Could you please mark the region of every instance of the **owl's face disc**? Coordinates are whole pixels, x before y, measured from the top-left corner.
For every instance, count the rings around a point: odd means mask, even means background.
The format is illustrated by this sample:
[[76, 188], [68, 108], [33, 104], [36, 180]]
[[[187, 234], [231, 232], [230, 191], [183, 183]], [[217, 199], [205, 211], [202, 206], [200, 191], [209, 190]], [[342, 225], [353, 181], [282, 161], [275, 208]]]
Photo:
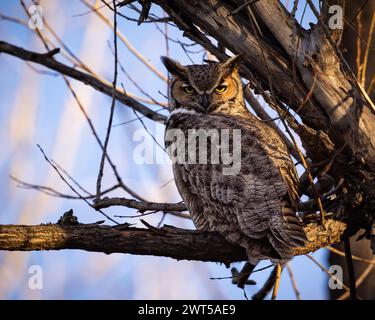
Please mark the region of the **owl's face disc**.
[[164, 57], [163, 61], [167, 68], [173, 77], [170, 85], [171, 107], [172, 111], [180, 108], [194, 111], [198, 113], [207, 114], [217, 111], [222, 106], [227, 106], [231, 104], [235, 107], [238, 102], [243, 102], [242, 90], [242, 86], [238, 72], [238, 58], [234, 57], [223, 63], [217, 63], [213, 62], [208, 64], [183, 66], [175, 61]]

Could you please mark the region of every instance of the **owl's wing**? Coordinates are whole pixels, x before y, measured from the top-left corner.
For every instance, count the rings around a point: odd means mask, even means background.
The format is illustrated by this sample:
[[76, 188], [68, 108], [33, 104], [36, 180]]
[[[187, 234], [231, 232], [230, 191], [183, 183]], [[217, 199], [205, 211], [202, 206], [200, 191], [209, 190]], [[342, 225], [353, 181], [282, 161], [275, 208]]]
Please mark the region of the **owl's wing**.
[[276, 193], [282, 200], [278, 203], [282, 206], [279, 214], [272, 216], [270, 222], [270, 229], [271, 233], [268, 234], [268, 238], [273, 246], [277, 251], [285, 256], [290, 255], [290, 247], [303, 246], [307, 240], [307, 238], [300, 221], [295, 212], [299, 203], [299, 196], [298, 187], [299, 183], [297, 173], [294, 165], [291, 159], [286, 146], [279, 135], [271, 128], [266, 128], [267, 134], [265, 134], [265, 127], [263, 122], [259, 124], [263, 126], [259, 131], [263, 130], [263, 134], [261, 135], [260, 142], [267, 155], [279, 172], [279, 178], [283, 183], [284, 188], [278, 189], [282, 192]]
[[287, 189], [277, 167], [269, 167], [265, 162], [263, 166], [256, 167], [252, 171], [235, 175], [223, 175], [221, 166], [193, 165], [174, 165], [174, 171], [179, 192], [186, 202], [195, 224], [198, 229], [217, 231], [223, 234], [228, 240], [237, 241], [238, 233], [243, 234], [250, 238], [261, 239], [267, 237], [277, 251], [285, 256], [289, 255], [291, 247], [302, 246], [306, 239], [303, 229], [293, 209], [290, 208], [289, 202], [284, 199]]
[[[228, 233], [234, 233], [238, 231], [248, 237], [258, 239], [268, 237], [271, 243], [279, 253], [290, 252], [290, 247], [303, 245], [306, 238], [303, 229], [290, 204], [289, 196], [293, 202], [298, 201], [297, 180], [293, 164], [284, 145], [280, 140], [281, 138], [262, 128], [249, 128], [247, 124], [237, 120], [235, 123], [230, 123], [227, 118], [222, 122], [217, 118], [211, 120], [217, 127], [226, 128], [240, 127], [242, 132], [241, 170], [236, 174], [229, 175], [223, 174], [224, 164], [211, 165], [199, 164], [174, 164], [174, 170], [177, 186], [189, 209], [198, 228], [222, 232], [228, 239]], [[197, 118], [194, 124], [198, 127], [210, 127], [208, 123], [200, 123], [201, 119]]]

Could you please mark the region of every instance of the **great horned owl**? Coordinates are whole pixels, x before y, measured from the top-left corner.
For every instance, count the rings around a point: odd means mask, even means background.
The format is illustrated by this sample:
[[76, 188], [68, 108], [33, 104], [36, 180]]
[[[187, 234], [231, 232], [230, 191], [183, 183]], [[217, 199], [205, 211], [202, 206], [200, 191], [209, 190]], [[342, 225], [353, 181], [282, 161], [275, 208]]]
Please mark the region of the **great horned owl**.
[[[296, 213], [299, 197], [297, 189], [298, 185], [298, 177], [286, 146], [276, 131], [250, 113], [245, 105], [242, 85], [238, 72], [240, 57], [235, 56], [222, 63], [214, 63], [184, 66], [170, 58], [162, 57], [162, 61], [172, 77], [170, 84], [170, 112], [166, 125], [166, 134], [172, 130], [178, 130], [187, 136], [193, 130], [208, 130], [239, 129], [241, 133], [240, 141], [230, 141], [230, 147], [241, 144], [241, 161], [237, 171], [232, 174], [224, 174], [223, 170], [226, 166], [221, 158], [215, 163], [209, 161], [192, 163], [186, 160], [190, 155], [182, 157], [184, 161], [176, 161], [173, 165], [173, 171], [178, 190], [186, 204], [194, 223], [198, 229], [218, 232], [229, 241], [238, 244], [246, 249], [250, 271], [261, 259], [269, 259], [276, 263], [293, 257], [293, 247], [303, 246], [306, 240], [306, 236]], [[184, 150], [188, 152], [198, 152], [199, 146]], [[169, 138], [165, 141], [168, 148], [174, 142]], [[216, 147], [211, 142], [206, 154]]]

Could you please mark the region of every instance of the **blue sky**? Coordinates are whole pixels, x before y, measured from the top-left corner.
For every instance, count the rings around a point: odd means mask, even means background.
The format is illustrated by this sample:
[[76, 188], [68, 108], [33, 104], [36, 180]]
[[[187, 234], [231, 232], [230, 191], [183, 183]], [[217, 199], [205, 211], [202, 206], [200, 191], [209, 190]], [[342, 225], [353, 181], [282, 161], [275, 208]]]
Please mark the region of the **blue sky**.
[[[80, 222], [93, 222], [103, 218], [81, 201], [64, 200], [47, 196], [36, 191], [19, 188], [8, 176], [13, 175], [22, 180], [32, 183], [51, 186], [69, 194], [69, 190], [45, 161], [35, 145], [40, 144], [48, 156], [52, 157], [85, 187], [93, 192], [100, 160], [100, 151], [71, 94], [61, 76], [40, 74], [34, 70], [46, 70], [39, 66], [31, 67], [24, 62], [8, 55], [0, 54], [0, 142], [4, 150], [0, 155], [0, 200], [4, 206], [0, 216], [0, 223], [18, 223], [37, 224], [57, 221], [64, 211], [73, 208]], [[179, 299], [243, 299], [243, 292], [231, 284], [229, 280], [209, 280], [210, 277], [230, 276], [229, 270], [219, 264], [173, 260], [169, 258], [148, 257], [117, 254], [109, 255], [73, 250], [50, 252], [0, 252], [0, 298], [11, 299], [57, 299], [148, 299], [152, 298]], [[112, 41], [112, 31], [92, 13], [83, 15], [88, 10], [79, 0], [51, 1], [40, 2], [47, 20], [73, 52], [84, 60], [97, 73], [108, 81], [112, 81], [113, 57], [107, 41]], [[181, 201], [173, 182], [161, 187], [173, 177], [170, 165], [137, 165], [133, 159], [133, 151], [136, 144], [132, 138], [135, 130], [142, 127], [138, 120], [112, 129], [109, 151], [126, 183], [138, 193], [153, 201]], [[166, 75], [159, 58], [166, 53], [164, 36], [151, 23], [141, 25], [119, 18], [119, 29], [139, 52], [158, 70]], [[303, 299], [325, 299], [327, 276], [305, 257], [296, 257], [291, 264]], [[147, 69], [119, 40], [119, 59], [128, 73], [156, 100], [166, 101], [161, 93], [166, 94], [166, 84]], [[111, 99], [73, 80], [72, 84], [87, 109], [100, 137], [104, 137]], [[35, 34], [24, 26], [0, 19], [0, 39], [30, 50], [46, 52]], [[29, 277], [28, 268], [35, 264], [43, 267], [44, 290], [30, 290], [27, 285]], [[0, 13], [25, 20], [26, 16], [18, 1], [0, 1]], [[114, 124], [136, 119], [134, 114], [129, 108], [117, 103]], [[279, 299], [295, 299], [288, 274], [284, 271], [279, 294]], [[169, 41], [169, 55], [185, 64], [191, 62], [178, 44]], [[128, 92], [141, 96], [144, 95], [120, 71], [118, 83], [122, 83]], [[269, 270], [253, 274], [259, 285], [247, 288], [248, 297], [255, 292], [268, 276]], [[163, 223], [189, 228], [194, 228], [191, 222], [167, 216]], [[106, 213], [121, 215], [136, 214], [135, 210], [124, 208], [110, 208]], [[167, 32], [171, 38], [182, 39], [181, 32], [170, 25]], [[103, 185], [110, 186], [114, 180], [110, 170], [106, 167]], [[143, 218], [155, 226], [162, 216], [158, 214]], [[313, 255], [325, 265], [326, 252], [322, 250]], [[190, 55], [197, 64], [202, 61], [203, 52]], [[154, 133], [157, 125], [144, 118], [145, 125]], [[136, 17], [130, 9], [124, 7], [120, 12]], [[163, 12], [155, 6], [152, 12], [160, 16]], [[315, 21], [309, 12], [304, 21]], [[62, 55], [56, 55], [58, 60], [68, 63]], [[190, 49], [198, 52], [201, 47], [195, 46]], [[265, 266], [269, 262], [263, 262], [259, 267]], [[157, 106], [149, 105], [156, 111]], [[114, 194], [126, 196], [119, 192]]]

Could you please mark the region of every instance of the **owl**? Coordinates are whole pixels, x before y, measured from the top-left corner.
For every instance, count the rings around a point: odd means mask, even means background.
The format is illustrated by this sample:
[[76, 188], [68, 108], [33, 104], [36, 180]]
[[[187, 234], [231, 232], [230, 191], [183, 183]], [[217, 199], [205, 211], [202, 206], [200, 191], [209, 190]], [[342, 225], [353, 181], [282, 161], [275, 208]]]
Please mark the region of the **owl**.
[[[243, 86], [238, 72], [241, 56], [235, 56], [222, 63], [211, 62], [207, 64], [185, 66], [167, 57], [162, 57], [162, 61], [172, 77], [169, 84], [170, 104], [170, 114], [166, 123], [165, 145], [170, 150], [186, 152], [178, 157], [179, 161], [173, 161], [173, 171], [177, 188], [187, 207], [197, 229], [217, 232], [230, 242], [240, 245], [245, 249], [248, 257], [247, 271], [251, 272], [260, 260], [269, 259], [276, 264], [293, 258], [293, 248], [305, 245], [306, 237], [296, 210], [299, 202], [298, 185], [298, 176], [285, 144], [276, 131], [253, 115], [246, 107], [243, 96]], [[200, 132], [218, 132], [214, 135], [208, 134], [206, 144], [191, 143], [197, 137], [190, 134]], [[227, 160], [234, 157], [234, 153], [240, 154], [240, 161], [233, 161], [231, 171]], [[185, 143], [178, 143], [182, 148], [177, 148], [176, 132], [185, 139]], [[220, 132], [229, 132], [230, 139], [224, 139]], [[227, 154], [217, 153], [217, 149], [228, 149]], [[202, 159], [193, 153], [205, 154], [208, 159]], [[173, 132], [173, 140], [168, 132]], [[235, 138], [235, 132], [241, 132]], [[220, 145], [221, 141], [225, 146]]]

